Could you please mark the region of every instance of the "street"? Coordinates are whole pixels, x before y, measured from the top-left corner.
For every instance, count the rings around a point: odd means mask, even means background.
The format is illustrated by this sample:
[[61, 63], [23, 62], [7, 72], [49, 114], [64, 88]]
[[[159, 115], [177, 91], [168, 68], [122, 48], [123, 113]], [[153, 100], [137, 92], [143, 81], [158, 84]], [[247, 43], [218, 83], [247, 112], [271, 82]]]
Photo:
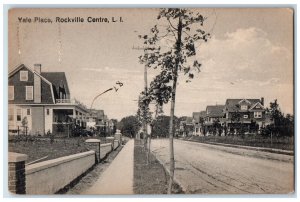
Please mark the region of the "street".
[[[175, 166], [175, 179], [182, 187], [186, 193], [211, 194], [247, 194], [251, 193], [260, 194], [286, 194], [294, 191], [294, 175], [293, 156], [265, 152], [235, 148], [212, 145], [178, 140], [174, 140]], [[169, 143], [168, 139], [155, 139], [151, 141], [151, 150], [162, 163], [169, 169]]]

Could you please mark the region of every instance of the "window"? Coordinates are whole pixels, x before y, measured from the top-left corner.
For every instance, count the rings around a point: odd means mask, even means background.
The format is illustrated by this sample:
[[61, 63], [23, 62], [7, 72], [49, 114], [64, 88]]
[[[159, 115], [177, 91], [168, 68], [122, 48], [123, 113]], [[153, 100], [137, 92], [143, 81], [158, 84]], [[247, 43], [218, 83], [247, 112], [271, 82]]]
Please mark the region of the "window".
[[20, 71], [20, 81], [28, 81], [28, 71]]
[[33, 86], [26, 86], [26, 100], [33, 100]]
[[8, 111], [8, 119], [9, 121], [13, 121], [14, 119], [14, 108], [12, 108], [10, 107]]
[[46, 114], [49, 115], [50, 114], [50, 110], [48, 109], [46, 109]]
[[244, 115], [243, 118], [247, 119], [248, 117], [248, 115]]
[[8, 86], [8, 99], [10, 100], [14, 100], [14, 86]]
[[241, 105], [241, 110], [247, 110], [247, 105]]
[[17, 109], [17, 121], [21, 121], [22, 112], [21, 109]]
[[27, 110], [27, 115], [30, 116], [31, 115], [31, 111], [29, 107]]
[[254, 118], [262, 118], [262, 112], [254, 112]]

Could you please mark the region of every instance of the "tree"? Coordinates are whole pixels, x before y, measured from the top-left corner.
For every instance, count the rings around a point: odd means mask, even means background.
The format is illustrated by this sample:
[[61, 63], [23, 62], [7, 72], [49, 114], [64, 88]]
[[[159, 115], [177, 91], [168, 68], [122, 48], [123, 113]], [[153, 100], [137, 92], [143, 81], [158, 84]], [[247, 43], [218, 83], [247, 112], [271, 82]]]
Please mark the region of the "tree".
[[123, 118], [122, 118], [118, 125], [118, 128], [121, 130], [122, 134], [126, 136], [131, 138], [135, 137], [135, 136], [140, 129], [141, 125], [136, 116], [128, 116]]
[[28, 121], [26, 115], [22, 120], [22, 122], [21, 123], [24, 131], [23, 131], [25, 135], [27, 135], [27, 131]]
[[[142, 63], [149, 67], [161, 69], [160, 73], [154, 79], [151, 83], [147, 98], [150, 100], [154, 100], [161, 105], [166, 103], [171, 102], [170, 116], [169, 133], [170, 161], [170, 177], [168, 189], [168, 193], [171, 194], [174, 176], [175, 163], [174, 158], [174, 148], [173, 144], [174, 128], [174, 118], [176, 91], [178, 76], [178, 72], [183, 71], [188, 77], [187, 82], [194, 78], [194, 71], [200, 72], [201, 64], [196, 59], [192, 59], [196, 54], [196, 50], [195, 45], [197, 41], [207, 41], [211, 34], [205, 32], [202, 28], [205, 18], [199, 13], [194, 13], [188, 9], [171, 8], [169, 9], [165, 8], [160, 10], [157, 19], [167, 24], [164, 28], [159, 29], [157, 25], [152, 28], [149, 35], [139, 35], [139, 38], [142, 39], [144, 44], [148, 46], [155, 46], [146, 48], [144, 54], [139, 57], [141, 63]], [[167, 48], [162, 48], [161, 44], [161, 39], [165, 39], [172, 42], [174, 46]], [[160, 33], [164, 33], [161, 36]]]
[[113, 124], [113, 128], [111, 132], [113, 133], [111, 134], [115, 134], [116, 132], [118, 121], [117, 119], [111, 119], [111, 120]]
[[213, 129], [213, 133], [215, 136], [219, 135], [217, 136], [221, 136], [222, 130], [222, 126], [221, 126], [219, 118], [218, 118], [214, 120], [212, 125]]
[[[160, 115], [162, 116], [158, 116], [154, 121], [153, 119], [153, 126], [152, 135], [155, 137], [164, 137], [162, 138], [168, 137], [168, 130], [170, 122], [170, 116]], [[177, 118], [178, 117], [174, 117], [175, 121], [176, 122], [178, 123], [179, 122]]]
[[147, 98], [147, 96], [146, 89], [140, 94], [139, 99], [138, 106], [137, 117], [141, 124], [143, 124], [143, 129], [144, 127], [143, 134], [144, 149], [147, 149], [147, 164], [149, 164], [150, 147], [151, 141], [151, 134], [148, 134], [147, 129], [148, 125], [150, 124], [151, 127], [152, 118], [152, 114], [150, 111], [149, 105], [151, 101], [151, 100]]
[[270, 109], [268, 109], [269, 112], [271, 116], [271, 120], [273, 123], [266, 129], [269, 130], [273, 135], [273, 133], [277, 136], [293, 136], [294, 134], [294, 119], [292, 115], [288, 114], [285, 117], [284, 115], [281, 111], [279, 105], [277, 101], [277, 99], [275, 99], [274, 102], [270, 102]]

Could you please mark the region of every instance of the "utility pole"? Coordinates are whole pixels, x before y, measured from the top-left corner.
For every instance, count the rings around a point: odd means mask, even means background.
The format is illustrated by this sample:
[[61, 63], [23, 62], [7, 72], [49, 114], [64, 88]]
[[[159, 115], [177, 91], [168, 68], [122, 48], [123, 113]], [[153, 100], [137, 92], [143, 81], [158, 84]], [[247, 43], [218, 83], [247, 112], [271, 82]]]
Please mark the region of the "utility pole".
[[[146, 97], [148, 93], [148, 89], [147, 85], [148, 87], [147, 78], [147, 67], [145, 64], [144, 69], [144, 89]], [[144, 112], [144, 120], [143, 127], [144, 135], [143, 140], [146, 136], [146, 140], [147, 140], [148, 134], [148, 130], [146, 118], [146, 109]], [[140, 46], [134, 47], [133, 45], [132, 49], [135, 50], [142, 50], [146, 51], [148, 47], [138, 47]], [[144, 143], [146, 143], [145, 141]]]

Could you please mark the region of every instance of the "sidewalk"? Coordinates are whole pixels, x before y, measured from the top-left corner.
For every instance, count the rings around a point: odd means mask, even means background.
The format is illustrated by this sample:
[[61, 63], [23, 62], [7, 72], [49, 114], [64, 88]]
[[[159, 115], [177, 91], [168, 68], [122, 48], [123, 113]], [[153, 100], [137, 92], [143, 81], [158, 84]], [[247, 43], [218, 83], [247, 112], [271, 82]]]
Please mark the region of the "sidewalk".
[[92, 187], [83, 193], [82, 194], [94, 195], [105, 194], [103, 195], [116, 194], [133, 194], [133, 181], [134, 147], [134, 142], [131, 138], [110, 165]]

